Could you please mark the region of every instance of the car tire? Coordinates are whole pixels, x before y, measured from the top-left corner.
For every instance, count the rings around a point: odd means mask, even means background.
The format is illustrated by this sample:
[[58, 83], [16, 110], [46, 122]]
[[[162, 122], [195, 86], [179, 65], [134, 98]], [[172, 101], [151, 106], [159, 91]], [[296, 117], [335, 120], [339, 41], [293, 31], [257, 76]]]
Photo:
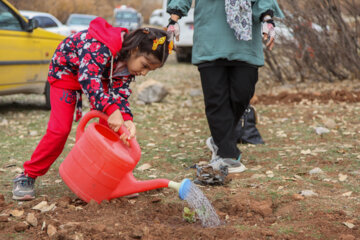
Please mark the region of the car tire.
[[47, 81], [45, 85], [44, 93], [45, 95], [45, 103], [46, 109], [50, 110], [51, 109], [50, 96], [50, 85], [48, 81]]
[[178, 47], [176, 50], [176, 57], [178, 62], [181, 63], [191, 63], [192, 54], [191, 49], [192, 51], [191, 47]]

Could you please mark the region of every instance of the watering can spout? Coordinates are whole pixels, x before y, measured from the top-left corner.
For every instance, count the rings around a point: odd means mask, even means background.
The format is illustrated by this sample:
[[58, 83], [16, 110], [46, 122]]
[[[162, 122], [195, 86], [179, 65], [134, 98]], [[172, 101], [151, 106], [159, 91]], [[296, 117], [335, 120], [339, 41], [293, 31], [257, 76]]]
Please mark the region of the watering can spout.
[[166, 179], [158, 179], [142, 181], [138, 181], [133, 175], [130, 171], [122, 180], [120, 183], [110, 196], [109, 199], [116, 198], [129, 195], [132, 194], [151, 190], [155, 189], [168, 187], [169, 185], [170, 180]]

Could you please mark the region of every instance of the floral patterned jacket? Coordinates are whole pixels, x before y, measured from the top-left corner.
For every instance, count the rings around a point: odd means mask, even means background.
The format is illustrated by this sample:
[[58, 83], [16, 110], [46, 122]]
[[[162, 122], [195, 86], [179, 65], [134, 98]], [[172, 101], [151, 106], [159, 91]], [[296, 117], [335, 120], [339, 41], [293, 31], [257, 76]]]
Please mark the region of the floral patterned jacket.
[[[49, 69], [48, 80], [51, 85], [56, 87], [74, 90], [81, 90], [88, 98], [92, 109], [95, 109], [104, 112], [108, 115], [118, 109], [122, 112], [124, 120], [132, 120], [132, 114], [129, 105], [128, 98], [131, 94], [130, 83], [135, 77], [129, 73], [125, 66], [119, 73], [113, 73], [112, 81], [110, 81], [111, 61], [113, 61], [113, 71], [118, 63], [117, 52], [120, 50], [122, 41], [121, 33], [128, 30], [121, 28], [114, 28], [101, 18], [97, 18], [90, 25], [89, 30], [85, 30], [72, 35], [62, 41], [57, 48], [51, 61]], [[114, 35], [110, 40], [109, 31]], [[94, 28], [98, 31], [94, 33]], [[101, 35], [99, 38], [96, 34]]]

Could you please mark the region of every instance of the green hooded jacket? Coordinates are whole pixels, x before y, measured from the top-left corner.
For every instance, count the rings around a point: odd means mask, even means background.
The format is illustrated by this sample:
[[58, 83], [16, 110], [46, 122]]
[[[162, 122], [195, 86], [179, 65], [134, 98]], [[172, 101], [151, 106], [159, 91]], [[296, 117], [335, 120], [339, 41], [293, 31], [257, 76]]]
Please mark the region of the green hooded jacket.
[[[227, 22], [226, 17], [224, 0], [195, 0], [194, 25], [194, 30], [192, 56], [192, 63], [197, 64], [218, 59], [222, 59], [242, 61], [258, 66], [264, 66], [264, 61], [263, 48], [260, 17], [262, 13], [272, 9], [274, 16], [281, 18], [284, 16], [276, 0], [252, 0], [253, 27], [252, 30], [252, 40], [249, 41], [237, 40], [234, 34], [234, 30], [230, 28]], [[168, 0], [167, 12], [172, 13], [177, 13], [183, 16], [186, 16], [192, 4], [192, 0]]]

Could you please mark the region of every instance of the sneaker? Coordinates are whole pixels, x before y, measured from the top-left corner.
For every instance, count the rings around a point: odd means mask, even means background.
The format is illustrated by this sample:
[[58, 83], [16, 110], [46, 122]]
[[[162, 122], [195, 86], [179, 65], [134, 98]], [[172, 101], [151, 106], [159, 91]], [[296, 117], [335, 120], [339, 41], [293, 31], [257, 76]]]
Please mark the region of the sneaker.
[[239, 173], [244, 171], [247, 169], [241, 162], [241, 154], [237, 160], [230, 158], [223, 158], [219, 157], [219, 156], [212, 160], [211, 161], [209, 165], [213, 167], [213, 169], [218, 170], [220, 170], [220, 168], [226, 166], [228, 169], [228, 173]]
[[35, 192], [34, 187], [35, 179], [32, 178], [22, 173], [23, 174], [18, 175], [13, 181], [14, 182], [13, 187], [13, 191], [12, 189], [13, 197], [11, 197], [15, 200], [20, 200], [22, 201], [27, 200], [31, 200], [35, 198]]
[[216, 158], [217, 156], [218, 148], [214, 142], [212, 137], [210, 137], [206, 140], [206, 144], [208, 148], [212, 151], [212, 158], [211, 158], [212, 160]]

